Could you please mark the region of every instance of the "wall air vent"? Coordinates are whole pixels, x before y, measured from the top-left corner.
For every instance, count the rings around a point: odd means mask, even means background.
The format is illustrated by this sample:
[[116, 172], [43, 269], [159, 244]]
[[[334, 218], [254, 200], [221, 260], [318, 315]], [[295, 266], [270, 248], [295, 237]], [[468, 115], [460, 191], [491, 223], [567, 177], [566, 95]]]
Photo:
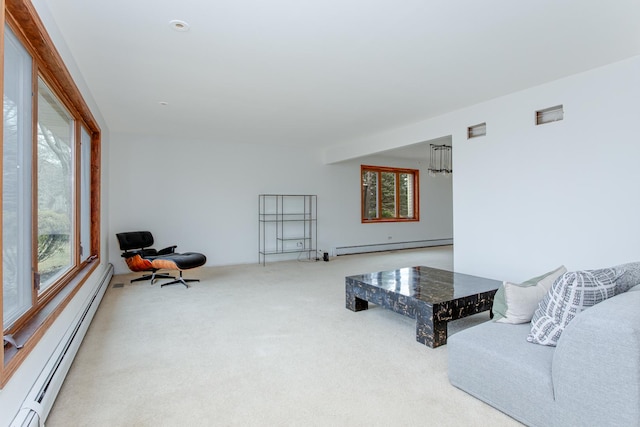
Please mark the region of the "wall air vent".
[[486, 123], [481, 123], [476, 125], [468, 127], [467, 132], [468, 139], [487, 135], [486, 134]]
[[559, 105], [537, 111], [536, 112], [536, 125], [539, 125], [553, 122], [563, 120], [564, 116], [563, 105]]

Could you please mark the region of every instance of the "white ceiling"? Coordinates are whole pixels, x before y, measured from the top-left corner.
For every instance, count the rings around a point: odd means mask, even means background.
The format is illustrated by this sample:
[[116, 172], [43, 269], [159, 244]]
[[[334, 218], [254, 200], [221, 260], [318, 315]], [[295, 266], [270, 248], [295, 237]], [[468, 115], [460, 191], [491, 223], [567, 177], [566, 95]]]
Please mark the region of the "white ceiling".
[[[113, 0], [107, 1], [50, 0], [46, 1], [111, 132], [193, 138], [227, 142], [333, 145], [418, 121], [585, 70], [640, 54], [640, 0], [542, 0], [532, 1], [496, 0]], [[181, 33], [170, 29], [169, 20], [187, 20], [192, 30]]]

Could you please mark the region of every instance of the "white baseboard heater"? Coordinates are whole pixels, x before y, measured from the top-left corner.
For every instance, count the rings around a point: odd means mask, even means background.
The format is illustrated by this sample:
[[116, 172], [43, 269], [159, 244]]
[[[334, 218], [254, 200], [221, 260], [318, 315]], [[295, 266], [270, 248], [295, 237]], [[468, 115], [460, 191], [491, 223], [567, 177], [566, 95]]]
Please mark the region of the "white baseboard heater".
[[421, 248], [426, 247], [450, 245], [453, 244], [453, 239], [435, 239], [433, 240], [424, 240], [404, 242], [399, 242], [363, 245], [347, 246], [336, 247], [334, 251], [334, 256], [365, 253], [387, 251], [404, 249]]
[[84, 306], [69, 327], [33, 386], [26, 398], [21, 409], [12, 422], [11, 427], [44, 427], [44, 421], [51, 409], [73, 360], [111, 279], [114, 271], [113, 265], [109, 264], [95, 289], [87, 298]]

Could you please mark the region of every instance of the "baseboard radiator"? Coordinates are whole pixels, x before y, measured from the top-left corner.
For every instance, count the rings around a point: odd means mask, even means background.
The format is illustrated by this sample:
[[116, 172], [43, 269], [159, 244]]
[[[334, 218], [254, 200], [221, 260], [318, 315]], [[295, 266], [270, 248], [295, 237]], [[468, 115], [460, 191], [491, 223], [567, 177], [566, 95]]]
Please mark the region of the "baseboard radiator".
[[453, 244], [453, 239], [435, 239], [433, 240], [424, 240], [404, 242], [399, 242], [375, 244], [350, 246], [336, 247], [334, 251], [335, 256], [365, 253], [387, 251], [405, 249], [421, 248], [426, 247], [450, 245]]
[[13, 420], [11, 427], [44, 427], [44, 421], [52, 407], [56, 397], [80, 345], [112, 277], [114, 270], [113, 265], [109, 264], [99, 281], [96, 287], [87, 298], [84, 307], [75, 318], [53, 353], [25, 400], [21, 409]]

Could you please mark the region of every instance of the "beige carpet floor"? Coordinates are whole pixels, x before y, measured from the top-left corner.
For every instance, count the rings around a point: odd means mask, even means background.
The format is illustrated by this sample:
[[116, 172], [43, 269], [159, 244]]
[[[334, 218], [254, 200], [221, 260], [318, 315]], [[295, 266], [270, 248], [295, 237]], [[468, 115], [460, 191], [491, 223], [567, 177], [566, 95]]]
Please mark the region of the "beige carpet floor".
[[[516, 421], [450, 385], [447, 378], [447, 346], [431, 349], [415, 341], [415, 321], [371, 304], [369, 310], [355, 313], [345, 309], [344, 276], [416, 265], [452, 269], [452, 247], [433, 248], [331, 258], [330, 262], [289, 261], [224, 267], [209, 267], [187, 271], [185, 276], [202, 279], [188, 289], [177, 285], [162, 288], [145, 282], [128, 283], [134, 275], [114, 276], [45, 425], [49, 426], [504, 426], [519, 425]], [[489, 319], [486, 312], [451, 324], [449, 333]]]

